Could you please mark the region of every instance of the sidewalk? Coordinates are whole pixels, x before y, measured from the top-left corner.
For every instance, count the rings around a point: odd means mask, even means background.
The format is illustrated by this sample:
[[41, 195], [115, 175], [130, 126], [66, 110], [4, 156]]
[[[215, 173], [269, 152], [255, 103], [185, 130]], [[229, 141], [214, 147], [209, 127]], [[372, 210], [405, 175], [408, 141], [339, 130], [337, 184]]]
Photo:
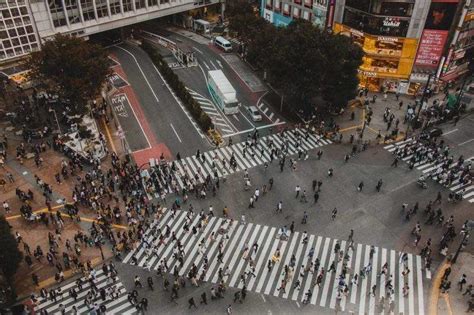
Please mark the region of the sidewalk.
[[[451, 288], [447, 294], [440, 293], [438, 304], [438, 314], [465, 314], [468, 307], [469, 295], [462, 295], [465, 291], [468, 285], [470, 284], [474, 285], [474, 269], [472, 268], [474, 265], [474, 254], [466, 252], [462, 252], [459, 256], [456, 263], [451, 266], [452, 270], [448, 280], [451, 281]], [[463, 287], [462, 291], [459, 290], [458, 282], [463, 274], [467, 275], [467, 282]]]
[[[59, 152], [49, 149], [41, 153], [43, 161], [42, 167], [37, 167], [32, 159], [25, 159], [22, 166], [15, 157], [15, 149], [24, 140], [19, 136], [15, 136], [15, 130], [6, 131], [9, 123], [1, 123], [1, 126], [8, 138], [8, 158], [5, 165], [5, 169], [0, 169], [0, 177], [4, 178], [7, 182], [5, 189], [2, 193], [2, 202], [6, 200], [9, 204], [12, 211], [6, 217], [14, 232], [19, 232], [24, 241], [19, 244], [19, 249], [26, 255], [23, 243], [28, 244], [32, 255], [36, 247], [40, 246], [46, 256], [49, 248], [48, 233], [54, 233], [55, 227], [51, 222], [48, 227], [41, 223], [28, 223], [21, 215], [19, 209], [23, 203], [16, 195], [15, 190], [18, 188], [25, 192], [31, 190], [34, 194], [34, 199], [29, 203], [34, 211], [49, 212], [45, 206], [42, 191], [36, 183], [35, 175], [53, 187], [52, 203], [53, 210], [49, 215], [53, 215], [62, 208], [62, 204], [57, 202], [62, 199], [70, 202], [72, 197], [72, 191], [77, 178], [70, 176], [65, 180], [61, 175], [61, 184], [57, 183], [54, 175], [61, 171], [61, 160], [69, 160]], [[24, 259], [21, 263], [14, 280], [16, 292], [19, 297], [27, 296], [32, 292], [56, 283], [54, 276], [58, 270], [53, 266], [49, 265], [45, 257], [40, 263], [31, 255], [33, 264], [29, 268]], [[91, 210], [80, 207], [81, 222], [72, 222], [68, 215], [62, 214], [65, 222], [62, 230], [57, 262], [63, 263], [62, 254], [67, 239], [74, 245], [74, 234], [82, 230], [86, 235], [97, 214]], [[120, 139], [113, 133], [116, 129], [112, 121], [107, 126], [104, 120], [97, 120], [98, 124], [104, 134], [109, 141], [109, 152], [115, 151], [118, 155], [123, 155]], [[84, 263], [89, 260], [95, 265], [101, 262], [101, 254], [99, 249], [95, 247], [89, 247], [81, 245], [82, 252], [79, 258]], [[107, 246], [102, 246], [105, 259], [112, 257], [112, 253]], [[40, 287], [34, 286], [32, 279], [32, 273], [38, 274]], [[71, 269], [67, 270], [64, 267], [64, 275], [66, 279], [75, 275]], [[7, 173], [12, 173], [15, 182], [11, 183], [6, 179]], [[109, 166], [110, 156], [102, 162]]]

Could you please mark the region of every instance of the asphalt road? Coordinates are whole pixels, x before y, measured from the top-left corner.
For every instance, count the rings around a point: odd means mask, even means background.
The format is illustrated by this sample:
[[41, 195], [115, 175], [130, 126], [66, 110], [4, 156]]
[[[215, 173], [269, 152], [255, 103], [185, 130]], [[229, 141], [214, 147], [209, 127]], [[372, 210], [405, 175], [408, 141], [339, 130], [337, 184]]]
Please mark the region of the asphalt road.
[[[254, 75], [249, 68], [232, 53], [228, 54], [218, 49], [212, 44], [204, 44], [181, 34], [174, 33], [170, 33], [167, 38], [179, 44], [185, 45], [192, 48], [199, 63], [198, 67], [175, 69], [176, 72], [186, 85], [200, 96], [210, 100], [212, 100], [207, 88], [206, 78], [208, 70], [222, 70], [233, 86], [237, 93], [237, 97], [241, 103], [239, 114], [222, 117], [224, 126], [216, 126], [223, 131], [224, 136], [232, 137], [243, 131], [255, 128], [264, 128], [270, 125], [284, 121], [273, 109], [264, 107], [259, 109], [263, 118], [261, 122], [254, 122], [245, 107], [253, 105], [258, 107], [260, 97], [266, 92], [262, 91], [254, 92], [246, 82], [249, 75]], [[170, 52], [165, 49], [159, 49], [163, 54], [170, 55]]]
[[122, 44], [118, 46], [110, 48], [111, 52], [117, 57], [126, 75], [129, 82], [133, 88], [150, 127], [158, 142], [166, 144], [172, 155], [176, 155], [178, 152], [182, 155], [188, 155], [194, 153], [198, 149], [209, 148], [210, 146], [206, 139], [202, 137], [198, 130], [196, 125], [191, 122], [190, 118], [181, 107], [164, 82], [146, 53], [136, 46], [129, 44]]

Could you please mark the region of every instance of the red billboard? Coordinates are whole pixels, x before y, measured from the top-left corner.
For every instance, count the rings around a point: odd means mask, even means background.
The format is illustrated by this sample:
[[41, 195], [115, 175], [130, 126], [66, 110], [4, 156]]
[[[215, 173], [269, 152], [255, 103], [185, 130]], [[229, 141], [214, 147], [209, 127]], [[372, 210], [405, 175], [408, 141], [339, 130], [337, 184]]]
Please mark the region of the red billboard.
[[415, 62], [415, 65], [433, 68], [437, 68], [446, 42], [451, 24], [453, 22], [459, 0], [433, 0], [431, 4], [425, 25], [421, 38]]

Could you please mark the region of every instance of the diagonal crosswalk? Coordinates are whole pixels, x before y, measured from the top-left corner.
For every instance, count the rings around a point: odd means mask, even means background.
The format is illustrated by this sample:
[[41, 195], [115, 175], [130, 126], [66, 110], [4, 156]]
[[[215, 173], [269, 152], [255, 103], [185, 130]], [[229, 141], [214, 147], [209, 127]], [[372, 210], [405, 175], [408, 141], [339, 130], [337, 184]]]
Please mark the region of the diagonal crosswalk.
[[[360, 244], [351, 244], [351, 242], [297, 232], [290, 235], [286, 240], [282, 240], [276, 228], [258, 224], [246, 224], [228, 219], [213, 217], [204, 219], [208, 224], [195, 234], [189, 229], [203, 219], [186, 211], [168, 211], [159, 219], [154, 221], [143, 237], [145, 241], [125, 256], [123, 263], [145, 265], [156, 270], [163, 261], [169, 266], [168, 271], [172, 272], [176, 265], [180, 275], [187, 275], [193, 265], [199, 270], [198, 274], [205, 273], [204, 280], [218, 284], [222, 278], [229, 287], [242, 288], [245, 283], [247, 289], [254, 292], [300, 302], [304, 301], [308, 290], [313, 291], [309, 304], [362, 314], [376, 314], [380, 308], [380, 300], [383, 295], [387, 302], [393, 300], [395, 305], [394, 312], [398, 314], [424, 314], [424, 291], [423, 280], [431, 275], [424, 267], [423, 258], [409, 253], [406, 261], [399, 261], [402, 253], [389, 249]], [[360, 277], [358, 283], [351, 285], [352, 276], [369, 265], [372, 271]], [[184, 250], [183, 263], [178, 263], [179, 258], [173, 253], [178, 240]], [[177, 238], [173, 241], [170, 237], [158, 246], [161, 231], [166, 230]], [[387, 275], [378, 274], [387, 262]], [[407, 283], [409, 292], [403, 297], [403, 288]], [[280, 288], [283, 280], [287, 281], [284, 290]], [[316, 280], [325, 269], [322, 281]], [[375, 296], [371, 294], [374, 284], [376, 288]], [[389, 277], [392, 278], [390, 287], [386, 282]], [[328, 270], [335, 262], [335, 271]], [[407, 267], [410, 271], [407, 276], [403, 274]], [[224, 270], [229, 270], [223, 278], [221, 274]], [[220, 260], [218, 247], [222, 249]], [[313, 268], [314, 264], [319, 264], [318, 269]], [[277, 262], [269, 267], [272, 260]], [[371, 249], [375, 249], [374, 254], [370, 254]], [[204, 267], [206, 259], [209, 263]], [[341, 247], [338, 252], [336, 246]]]
[[[462, 194], [463, 198], [467, 200], [471, 203], [474, 203], [474, 182], [471, 180], [467, 180], [463, 182], [460, 182], [460, 176], [462, 172], [458, 170], [458, 166], [456, 162], [452, 163], [447, 169], [447, 171], [452, 172], [455, 179], [448, 186], [442, 176], [432, 176], [437, 172], [443, 168], [444, 161], [437, 162], [437, 161], [431, 161], [427, 159], [424, 159], [413, 164], [415, 168], [424, 174], [429, 175], [435, 180], [453, 192]], [[411, 138], [401, 141], [383, 147], [389, 152], [394, 153], [398, 150], [402, 150], [406, 147], [417, 145], [415, 150], [419, 150], [423, 148], [423, 144], [415, 139]], [[401, 158], [403, 161], [408, 162], [416, 152], [412, 150], [405, 156]], [[469, 158], [465, 159], [464, 166], [471, 165], [474, 161], [474, 156]], [[446, 169], [442, 171], [446, 174]]]
[[151, 169], [142, 171], [142, 178], [143, 184], [150, 198], [158, 198], [162, 192], [168, 193], [198, 185], [204, 183], [208, 177], [212, 179], [221, 178], [234, 173], [268, 163], [277, 163], [280, 155], [294, 155], [330, 144], [331, 141], [316, 134], [311, 133], [304, 129], [297, 128], [277, 134], [272, 134], [262, 137], [254, 144], [249, 140], [244, 142], [217, 148], [213, 150], [169, 162], [150, 161]]
[[[80, 289], [77, 282], [73, 281], [60, 287], [63, 295], [57, 295], [56, 301], [50, 298], [43, 299], [42, 296], [38, 298], [35, 308], [35, 313], [56, 314], [61, 314], [60, 306], [64, 306], [65, 314], [71, 314], [74, 306], [79, 314], [91, 314], [95, 307], [105, 306], [106, 314], [137, 314], [135, 306], [130, 303], [126, 289], [119, 279], [111, 280], [110, 274], [105, 274], [102, 269], [97, 269], [95, 273], [95, 279], [91, 281], [95, 284], [97, 295], [91, 294], [92, 285], [86, 277], [81, 278], [82, 282]], [[107, 292], [105, 300], [101, 297], [100, 292], [103, 288]], [[70, 294], [71, 289], [75, 290], [77, 294], [76, 300]], [[85, 303], [88, 295], [92, 296], [89, 306]], [[55, 288], [56, 292], [58, 292], [58, 288]]]

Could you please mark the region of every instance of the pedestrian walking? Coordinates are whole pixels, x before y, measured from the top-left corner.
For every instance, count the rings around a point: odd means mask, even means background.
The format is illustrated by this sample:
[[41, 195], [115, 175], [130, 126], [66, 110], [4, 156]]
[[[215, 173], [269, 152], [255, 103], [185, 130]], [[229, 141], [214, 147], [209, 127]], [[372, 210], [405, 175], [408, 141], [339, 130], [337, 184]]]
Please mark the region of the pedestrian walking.
[[191, 297], [188, 301], [188, 309], [190, 309], [192, 307], [197, 308], [197, 306], [196, 305], [193, 297]]
[[207, 305], [207, 297], [206, 292], [203, 292], [201, 295], [201, 299], [200, 304], [204, 304]]
[[337, 213], [338, 212], [337, 208], [334, 208], [332, 212], [332, 214], [331, 219], [334, 220], [335, 220]]
[[461, 291], [463, 290], [463, 286], [465, 285], [467, 281], [467, 277], [466, 274], [462, 274], [462, 275], [459, 281], [458, 282], [459, 290]]

